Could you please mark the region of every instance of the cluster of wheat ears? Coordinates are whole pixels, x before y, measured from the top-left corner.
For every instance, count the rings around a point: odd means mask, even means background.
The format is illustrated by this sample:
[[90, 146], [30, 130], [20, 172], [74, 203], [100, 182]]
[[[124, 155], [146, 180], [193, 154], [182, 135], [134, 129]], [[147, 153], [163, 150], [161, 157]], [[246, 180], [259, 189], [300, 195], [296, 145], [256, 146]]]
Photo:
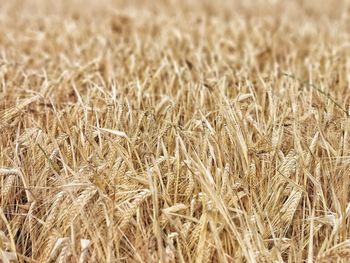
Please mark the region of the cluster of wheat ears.
[[313, 262], [350, 262], [350, 213], [349, 192], [350, 172], [349, 119], [350, 97], [350, 1], [260, 1], [184, 1], [61, 0], [6, 1], [2, 0], [0, 15], [0, 262]]

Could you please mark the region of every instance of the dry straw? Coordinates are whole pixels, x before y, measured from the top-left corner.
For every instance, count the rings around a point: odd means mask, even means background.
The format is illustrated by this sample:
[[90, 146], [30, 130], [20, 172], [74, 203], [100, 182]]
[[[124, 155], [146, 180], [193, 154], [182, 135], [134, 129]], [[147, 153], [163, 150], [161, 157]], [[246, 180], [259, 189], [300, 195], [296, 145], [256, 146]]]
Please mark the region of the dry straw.
[[348, 141], [349, 127], [349, 2], [344, 0], [275, 1], [185, 1], [64, 0], [60, 1], [35, 0], [31, 1], [0, 1], [0, 262], [270, 262], [349, 262], [350, 246], [349, 163], [350, 150]]

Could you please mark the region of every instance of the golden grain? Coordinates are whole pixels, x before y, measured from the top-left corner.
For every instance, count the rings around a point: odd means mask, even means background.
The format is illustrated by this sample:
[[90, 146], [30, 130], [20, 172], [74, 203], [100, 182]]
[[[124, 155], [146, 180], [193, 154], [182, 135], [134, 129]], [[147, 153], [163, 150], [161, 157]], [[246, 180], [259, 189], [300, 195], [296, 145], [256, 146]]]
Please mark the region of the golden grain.
[[306, 262], [349, 262], [349, 173], [350, 169], [349, 118], [349, 4], [347, 0], [271, 1], [250, 0], [244, 1], [129, 0], [62, 0], [0, 1], [0, 226], [0, 262], [41, 262]]

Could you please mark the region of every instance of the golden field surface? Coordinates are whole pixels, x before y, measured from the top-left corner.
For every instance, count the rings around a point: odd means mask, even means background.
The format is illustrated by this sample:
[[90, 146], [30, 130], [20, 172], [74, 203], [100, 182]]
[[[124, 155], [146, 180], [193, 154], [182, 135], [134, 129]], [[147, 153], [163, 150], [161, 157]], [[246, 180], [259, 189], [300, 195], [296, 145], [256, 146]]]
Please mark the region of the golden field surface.
[[224, 1], [146, 0], [133, 1], [109, 0], [61, 0], [0, 0], [0, 262], [308, 262], [350, 262], [350, 147], [349, 143], [350, 113], [350, 2], [338, 0], [285, 1], [275, 0]]

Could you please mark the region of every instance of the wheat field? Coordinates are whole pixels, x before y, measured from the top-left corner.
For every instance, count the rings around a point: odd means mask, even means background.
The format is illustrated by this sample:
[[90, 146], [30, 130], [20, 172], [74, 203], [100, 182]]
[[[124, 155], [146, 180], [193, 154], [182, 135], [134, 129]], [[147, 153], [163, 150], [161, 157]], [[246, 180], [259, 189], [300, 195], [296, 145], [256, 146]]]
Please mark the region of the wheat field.
[[350, 2], [339, 0], [304, 1], [260, 0], [237, 1], [133, 0], [61, 0], [0, 0], [0, 262], [263, 262], [350, 262], [350, 151], [349, 140], [350, 118]]

